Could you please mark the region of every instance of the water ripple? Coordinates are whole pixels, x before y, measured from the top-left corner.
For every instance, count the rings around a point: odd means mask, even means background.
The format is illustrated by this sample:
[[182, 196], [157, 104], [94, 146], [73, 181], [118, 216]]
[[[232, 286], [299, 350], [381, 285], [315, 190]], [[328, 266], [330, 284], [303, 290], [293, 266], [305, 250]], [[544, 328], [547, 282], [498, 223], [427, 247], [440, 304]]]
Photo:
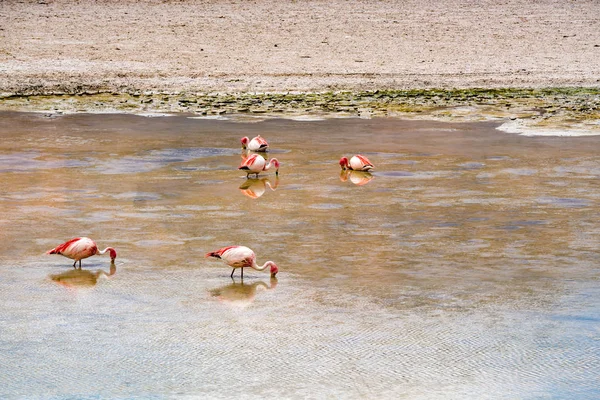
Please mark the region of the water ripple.
[[64, 159], [43, 159], [41, 153], [37, 152], [19, 152], [21, 153], [0, 154], [0, 172], [26, 172], [34, 170], [47, 169], [68, 168], [85, 167], [90, 165], [90, 161], [84, 161], [70, 158]]
[[558, 207], [569, 208], [578, 208], [589, 207], [592, 202], [586, 199], [576, 198], [569, 198], [547, 197], [541, 197], [537, 199], [537, 203], [544, 204], [554, 205]]
[[202, 158], [222, 156], [228, 156], [237, 154], [240, 150], [217, 148], [176, 148], [172, 149], [153, 150], [142, 153], [138, 155], [127, 156], [120, 158], [108, 160], [97, 160], [95, 163], [95, 170], [100, 173], [105, 174], [130, 174], [146, 172], [161, 168], [170, 164], [186, 162]]

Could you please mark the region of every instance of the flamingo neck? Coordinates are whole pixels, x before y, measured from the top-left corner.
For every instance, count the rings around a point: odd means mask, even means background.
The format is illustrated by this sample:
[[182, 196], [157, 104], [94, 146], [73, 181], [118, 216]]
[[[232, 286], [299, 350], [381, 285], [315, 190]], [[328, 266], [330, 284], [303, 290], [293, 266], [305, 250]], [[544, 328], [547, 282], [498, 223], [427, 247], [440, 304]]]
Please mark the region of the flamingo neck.
[[257, 263], [256, 265], [256, 261], [253, 261], [253, 263], [252, 268], [253, 268], [259, 271], [262, 271], [271, 266], [273, 263], [272, 261], [268, 261], [266, 262], [261, 266], [260, 267]]
[[252, 268], [259, 271], [262, 271], [267, 268], [269, 261], [268, 261], [264, 264], [261, 266], [260, 266], [255, 262], [257, 261], [253, 261], [253, 263]]
[[114, 260], [117, 256], [116, 250], [111, 247], [108, 247], [101, 251], [98, 251], [97, 254], [102, 255], [106, 253], [108, 251], [110, 254], [111, 260]]
[[276, 174], [278, 174], [279, 164], [278, 160], [274, 158], [272, 158], [265, 166], [263, 169], [265, 171], [269, 170], [271, 167], [275, 166], [276, 170]]
[[269, 267], [270, 269], [271, 276], [273, 279], [278, 272], [278, 268], [277, 266], [273, 261], [269, 261], [265, 262], [262, 266], [258, 266], [254, 260], [253, 263], [252, 268], [253, 268], [259, 271], [262, 271]]

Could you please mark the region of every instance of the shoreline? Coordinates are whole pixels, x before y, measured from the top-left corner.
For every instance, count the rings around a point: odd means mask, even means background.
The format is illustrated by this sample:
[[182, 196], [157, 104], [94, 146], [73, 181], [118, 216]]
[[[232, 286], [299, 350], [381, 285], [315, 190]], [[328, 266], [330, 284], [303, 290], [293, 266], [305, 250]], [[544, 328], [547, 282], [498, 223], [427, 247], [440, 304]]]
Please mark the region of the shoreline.
[[73, 113], [123, 113], [147, 116], [156, 116], [172, 114], [189, 114], [199, 118], [216, 118], [247, 121], [275, 118], [307, 119], [345, 117], [368, 118], [380, 117], [410, 119], [426, 119], [451, 122], [484, 121], [499, 121], [503, 123], [501, 130], [531, 136], [577, 136], [600, 135], [600, 88], [570, 88], [521, 89], [511, 88], [495, 89], [485, 88], [448, 90], [444, 89], [386, 90], [351, 92], [347, 91], [312, 93], [291, 92], [279, 93], [158, 93], [149, 91], [126, 93], [85, 90], [75, 94], [68, 93], [43, 95], [0, 95], [0, 111], [43, 112], [55, 115]]

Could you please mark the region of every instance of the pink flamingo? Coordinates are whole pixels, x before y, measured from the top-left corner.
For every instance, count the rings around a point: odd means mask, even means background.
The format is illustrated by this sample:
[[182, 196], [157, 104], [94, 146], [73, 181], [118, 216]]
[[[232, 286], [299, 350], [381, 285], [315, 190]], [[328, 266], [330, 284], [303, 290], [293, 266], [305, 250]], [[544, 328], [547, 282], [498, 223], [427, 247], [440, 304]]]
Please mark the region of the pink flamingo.
[[244, 158], [241, 164], [237, 169], [243, 170], [247, 172], [247, 178], [251, 174], [255, 173], [257, 178], [260, 172], [269, 170], [271, 167], [275, 166], [276, 170], [276, 176], [278, 176], [278, 170], [280, 166], [279, 161], [275, 158], [270, 159], [268, 163], [266, 162], [265, 158], [258, 154], [253, 154], [249, 156]]
[[101, 252], [94, 241], [86, 237], [81, 237], [72, 239], [46, 252], [46, 254], [59, 254], [75, 260], [73, 267], [76, 268], [77, 261], [81, 270], [81, 260], [96, 255], [103, 255], [108, 251], [110, 254], [112, 264], [117, 256], [116, 250], [111, 247], [108, 247]]
[[342, 169], [343, 170], [347, 169], [351, 170], [360, 171], [369, 171], [375, 167], [365, 156], [359, 155], [355, 155], [348, 161], [347, 157], [342, 157], [339, 162]]
[[241, 138], [241, 141], [243, 149], [247, 149], [253, 151], [259, 151], [263, 152], [268, 150], [268, 144], [266, 140], [259, 135], [250, 140], [246, 137]]
[[232, 272], [230, 276], [232, 279], [236, 268], [241, 268], [241, 277], [243, 280], [243, 267], [249, 267], [261, 271], [267, 269], [265, 268], [270, 267], [271, 277], [275, 277], [278, 272], [278, 267], [274, 262], [270, 261], [265, 262], [263, 266], [258, 266], [256, 262], [256, 255], [250, 248], [243, 246], [228, 246], [206, 254], [205, 257], [213, 257], [221, 259], [227, 264], [233, 268]]

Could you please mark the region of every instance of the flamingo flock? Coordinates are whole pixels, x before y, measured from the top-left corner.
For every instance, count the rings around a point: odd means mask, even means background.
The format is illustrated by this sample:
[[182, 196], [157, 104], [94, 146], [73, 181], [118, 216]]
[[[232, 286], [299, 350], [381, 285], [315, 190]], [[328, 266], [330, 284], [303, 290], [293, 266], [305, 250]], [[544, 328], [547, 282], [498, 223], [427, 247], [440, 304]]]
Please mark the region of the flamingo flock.
[[[236, 269], [241, 269], [240, 275], [243, 280], [243, 268], [251, 268], [261, 272], [268, 268], [273, 280], [280, 269], [274, 261], [267, 261], [260, 267], [256, 262], [256, 255], [253, 250], [245, 246], [232, 245], [207, 253], [204, 257], [212, 257], [220, 259], [233, 268], [230, 276], [232, 280]], [[112, 267], [117, 256], [116, 250], [110, 246], [101, 251], [93, 240], [87, 237], [77, 237], [59, 245], [45, 253], [48, 254], [58, 254], [74, 260], [73, 268], [77, 269], [77, 262], [81, 271], [81, 261], [95, 255], [102, 255], [109, 252]], [[275, 176], [279, 175], [280, 162], [275, 158], [268, 160], [261, 154], [254, 153], [249, 155], [242, 155], [243, 160], [238, 169], [246, 172], [247, 182], [250, 182], [250, 174], [256, 175], [252, 183], [261, 182], [260, 194], [254, 191], [245, 194], [253, 198], [257, 198], [264, 193], [267, 184], [272, 190], [276, 188], [278, 180], [274, 188], [269, 182], [265, 182], [265, 177], [261, 181], [257, 181], [259, 173], [275, 168]], [[370, 172], [375, 167], [365, 156], [358, 154], [350, 158], [342, 157], [339, 161], [342, 171], [340, 178], [343, 182], [349, 179], [354, 183], [360, 185], [368, 183], [372, 178]], [[268, 142], [259, 135], [250, 140], [247, 136], [240, 139], [244, 150], [267, 153], [269, 147]], [[243, 192], [247, 192], [252, 185], [248, 184], [240, 187]]]

